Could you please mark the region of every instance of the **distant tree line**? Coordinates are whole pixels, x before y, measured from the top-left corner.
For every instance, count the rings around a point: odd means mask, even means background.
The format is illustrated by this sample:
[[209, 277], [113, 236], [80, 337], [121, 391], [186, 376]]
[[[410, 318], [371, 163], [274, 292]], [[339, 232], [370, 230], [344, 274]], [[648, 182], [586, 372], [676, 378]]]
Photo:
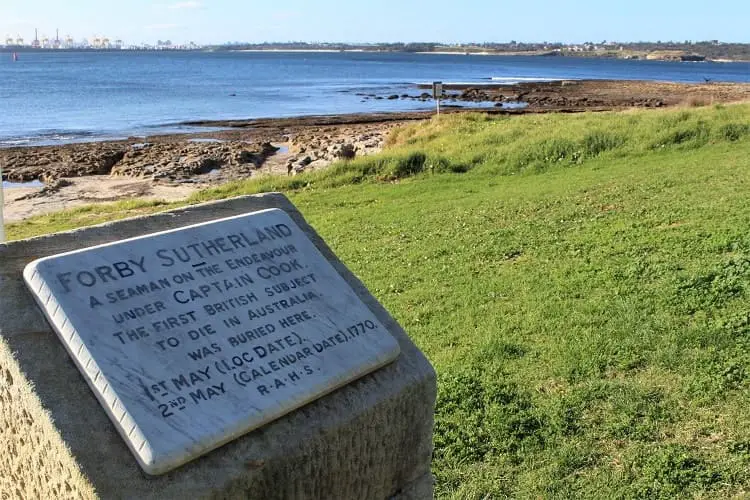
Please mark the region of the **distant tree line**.
[[636, 42], [619, 44], [626, 50], [641, 51], [677, 50], [699, 54], [711, 59], [733, 59], [750, 60], [750, 44], [734, 43], [724, 43], [717, 40], [712, 40], [708, 41], [688, 41], [678, 42], [670, 41], [664, 42], [660, 41], [654, 42]]
[[399, 52], [431, 52], [436, 50], [440, 45], [436, 43], [390, 43], [368, 44], [324, 43], [292, 42], [258, 43], [254, 44], [237, 42], [232, 42], [222, 45], [211, 47], [216, 50], [327, 50], [355, 50], [376, 51]]
[[491, 42], [471, 44], [448, 45], [435, 42], [405, 43], [354, 44], [340, 43], [316, 43], [300, 42], [262, 43], [256, 44], [233, 42], [209, 48], [216, 50], [335, 50], [339, 51], [354, 50], [385, 52], [452, 52], [461, 53], [484, 52], [500, 53], [543, 52], [571, 55], [578, 53], [594, 55], [600, 52], [628, 51], [633, 52], [678, 51], [705, 56], [710, 59], [729, 59], [750, 60], [750, 44], [734, 43], [725, 43], [717, 40], [701, 41], [682, 41], [628, 42], [623, 43], [604, 40], [600, 42], [587, 42], [580, 44], [565, 44], [557, 42], [537, 42], [533, 43], [512, 41], [500, 43]]

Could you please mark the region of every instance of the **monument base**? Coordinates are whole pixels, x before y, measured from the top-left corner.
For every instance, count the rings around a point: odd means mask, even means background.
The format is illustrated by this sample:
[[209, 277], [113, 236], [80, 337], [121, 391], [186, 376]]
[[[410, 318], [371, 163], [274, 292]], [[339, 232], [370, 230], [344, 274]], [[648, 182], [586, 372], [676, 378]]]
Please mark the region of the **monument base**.
[[[150, 216], [130, 219], [84, 229], [0, 245], [0, 491], [19, 498], [81, 497], [86, 498], [386, 498], [415, 499], [432, 498], [431, 453], [436, 381], [432, 367], [390, 315], [339, 260], [282, 194], [266, 194], [195, 206]], [[144, 474], [28, 292], [21, 276], [27, 262], [53, 254], [269, 208], [280, 208], [288, 213], [400, 344], [401, 356], [393, 363], [158, 478]]]

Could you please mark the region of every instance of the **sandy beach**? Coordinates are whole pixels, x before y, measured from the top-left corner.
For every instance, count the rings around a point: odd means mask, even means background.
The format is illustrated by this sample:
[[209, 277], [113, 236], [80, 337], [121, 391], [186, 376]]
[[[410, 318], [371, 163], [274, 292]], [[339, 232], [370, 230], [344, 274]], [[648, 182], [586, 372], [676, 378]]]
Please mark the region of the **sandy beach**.
[[[288, 175], [324, 168], [334, 161], [381, 152], [390, 131], [395, 127], [431, 118], [433, 112], [404, 112], [300, 117], [294, 118], [191, 122], [195, 126], [219, 127], [224, 130], [202, 133], [155, 136], [114, 141], [7, 149], [0, 150], [4, 180], [21, 186], [5, 189], [4, 214], [6, 222], [15, 222], [36, 215], [87, 204], [137, 198], [172, 201], [182, 199], [197, 190], [235, 180], [267, 175]], [[596, 80], [525, 82], [509, 85], [445, 85], [444, 113], [471, 112], [471, 106], [482, 104], [482, 112], [500, 114], [601, 111], [634, 108], [657, 108], [677, 106], [699, 106], [750, 100], [750, 84], [728, 83], [683, 84], [662, 82]], [[429, 99], [423, 88], [415, 94], [398, 98]], [[43, 185], [23, 187], [29, 181], [41, 181]]]

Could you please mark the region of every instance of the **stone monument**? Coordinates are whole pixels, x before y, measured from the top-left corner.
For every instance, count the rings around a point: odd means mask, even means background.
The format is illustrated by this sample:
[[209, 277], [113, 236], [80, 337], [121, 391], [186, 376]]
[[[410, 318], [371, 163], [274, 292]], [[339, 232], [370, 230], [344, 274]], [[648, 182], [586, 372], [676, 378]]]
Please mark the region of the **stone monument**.
[[431, 498], [430, 464], [435, 386], [435, 372], [399, 326], [335, 256], [287, 199], [278, 193], [213, 203], [0, 246], [0, 449], [0, 490], [18, 498], [76, 496], [87, 498]]

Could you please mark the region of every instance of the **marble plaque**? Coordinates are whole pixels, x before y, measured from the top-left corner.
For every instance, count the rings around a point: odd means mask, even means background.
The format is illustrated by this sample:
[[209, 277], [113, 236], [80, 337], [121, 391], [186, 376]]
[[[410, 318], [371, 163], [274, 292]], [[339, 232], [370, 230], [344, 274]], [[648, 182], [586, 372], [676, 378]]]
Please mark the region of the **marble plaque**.
[[271, 209], [43, 258], [28, 265], [23, 273], [26, 282], [63, 344], [143, 469], [151, 475], [162, 474], [287, 413], [396, 359], [400, 345], [296, 224], [283, 210]]

